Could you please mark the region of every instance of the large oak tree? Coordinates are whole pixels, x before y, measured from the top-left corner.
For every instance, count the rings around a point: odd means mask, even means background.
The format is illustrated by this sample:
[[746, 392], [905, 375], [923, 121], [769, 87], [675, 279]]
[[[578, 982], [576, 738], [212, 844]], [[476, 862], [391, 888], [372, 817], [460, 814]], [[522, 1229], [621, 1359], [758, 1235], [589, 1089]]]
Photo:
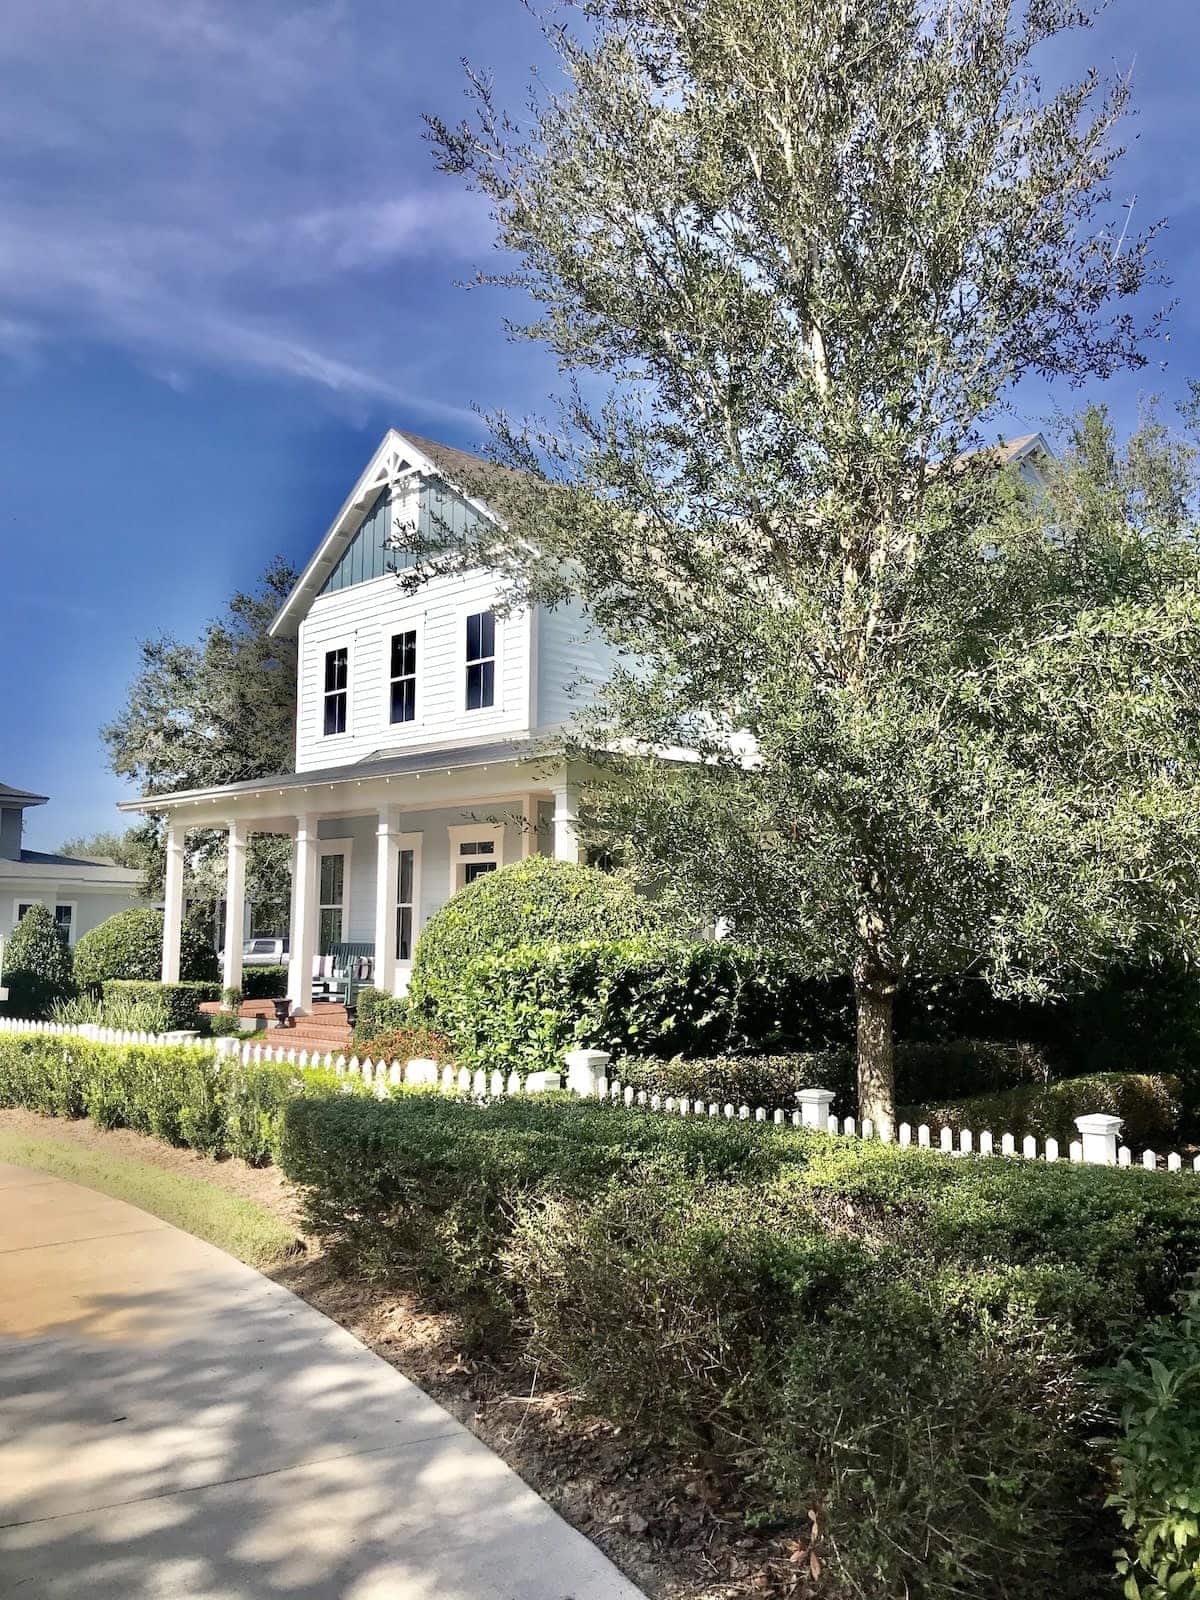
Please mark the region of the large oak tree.
[[[489, 197], [511, 269], [487, 277], [532, 295], [536, 320], [516, 333], [548, 344], [572, 382], [552, 424], [495, 421], [497, 458], [532, 475], [494, 477], [485, 490], [505, 519], [456, 550], [435, 531], [425, 540], [429, 571], [485, 559], [507, 572], [517, 596], [554, 603], [574, 591], [639, 669], [617, 677], [593, 736], [621, 781], [592, 794], [592, 820], [707, 913], [855, 977], [863, 1113], [892, 1115], [892, 997], [908, 973], [969, 969], [1008, 986], [1048, 984], [1152, 939], [1194, 943], [1197, 870], [1194, 768], [1197, 576], [1181, 508], [1126, 526], [1111, 482], [1072, 520], [1054, 523], [1088, 473], [1075, 460], [1046, 499], [1023, 496], [989, 452], [1005, 397], [1024, 380], [1097, 380], [1141, 361], [1137, 298], [1155, 276], [1148, 245], [1110, 194], [1128, 88], [1094, 75], [1048, 91], [1036, 76], [1039, 54], [1088, 19], [1067, 0], [586, 0], [549, 28], [562, 82], [536, 88], [523, 121], [498, 108], [485, 77], [471, 73], [472, 114], [460, 127], [430, 121], [440, 163]], [[669, 747], [693, 752], [683, 764], [656, 759]]]

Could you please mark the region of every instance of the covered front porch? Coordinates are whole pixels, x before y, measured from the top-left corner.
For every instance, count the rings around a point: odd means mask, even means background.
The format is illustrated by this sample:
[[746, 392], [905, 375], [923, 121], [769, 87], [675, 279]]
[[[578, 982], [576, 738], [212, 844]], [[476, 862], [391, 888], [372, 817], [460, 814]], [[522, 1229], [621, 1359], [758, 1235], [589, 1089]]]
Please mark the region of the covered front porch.
[[405, 993], [420, 927], [452, 894], [479, 876], [537, 852], [565, 860], [579, 860], [577, 821], [581, 771], [560, 758], [517, 754], [509, 747], [458, 750], [294, 775], [156, 798], [127, 806], [167, 814], [162, 980], [178, 981], [188, 833], [197, 829], [220, 829], [227, 833], [226, 928], [222, 978], [225, 989], [242, 988], [247, 844], [254, 832], [286, 833], [293, 841], [288, 994], [294, 1015], [309, 1013], [323, 977], [322, 956], [349, 945], [359, 953], [370, 981], [394, 995]]

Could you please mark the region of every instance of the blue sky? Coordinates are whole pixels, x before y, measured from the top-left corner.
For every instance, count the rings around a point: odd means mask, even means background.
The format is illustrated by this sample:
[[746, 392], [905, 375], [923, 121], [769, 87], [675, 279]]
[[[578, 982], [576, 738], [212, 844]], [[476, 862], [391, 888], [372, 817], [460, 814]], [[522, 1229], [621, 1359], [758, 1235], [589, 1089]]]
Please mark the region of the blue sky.
[[[27, 844], [50, 849], [72, 834], [121, 824], [112, 806], [125, 790], [107, 771], [99, 729], [121, 706], [142, 636], [162, 630], [189, 638], [280, 551], [302, 560], [389, 423], [470, 446], [483, 432], [472, 406], [538, 409], [555, 380], [546, 358], [505, 340], [500, 298], [455, 287], [490, 251], [490, 224], [480, 204], [434, 170], [419, 118], [424, 109], [458, 114], [463, 54], [494, 70], [502, 98], [515, 104], [542, 43], [520, 0], [442, 0], [435, 6], [341, 0], [8, 0], [0, 43], [0, 696], [0, 780], [52, 794], [52, 805], [30, 813]], [[1105, 396], [1128, 419], [1143, 391], [1177, 397], [1200, 370], [1200, 328], [1189, 292], [1200, 246], [1200, 99], [1193, 91], [1200, 22], [1195, 0], [1115, 0], [1090, 37], [1071, 47], [1077, 60], [1132, 73], [1139, 116], [1115, 198], [1135, 197], [1134, 225], [1169, 216], [1162, 252], [1181, 303], [1148, 371], [1113, 384]], [[1012, 431], [1040, 426], [1055, 397], [1024, 393]]]

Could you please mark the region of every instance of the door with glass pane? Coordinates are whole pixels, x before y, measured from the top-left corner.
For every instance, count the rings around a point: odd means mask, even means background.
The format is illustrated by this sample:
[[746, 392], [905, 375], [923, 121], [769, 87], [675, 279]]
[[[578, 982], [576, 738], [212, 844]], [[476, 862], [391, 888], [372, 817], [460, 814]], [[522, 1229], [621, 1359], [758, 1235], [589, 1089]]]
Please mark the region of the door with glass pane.
[[397, 882], [396, 931], [396, 961], [409, 964], [412, 959], [415, 922], [415, 851], [411, 848], [401, 848], [399, 852]]
[[335, 854], [323, 854], [321, 858], [319, 912], [319, 950], [322, 955], [330, 954], [338, 944], [345, 942], [345, 883], [346, 857], [340, 852]]

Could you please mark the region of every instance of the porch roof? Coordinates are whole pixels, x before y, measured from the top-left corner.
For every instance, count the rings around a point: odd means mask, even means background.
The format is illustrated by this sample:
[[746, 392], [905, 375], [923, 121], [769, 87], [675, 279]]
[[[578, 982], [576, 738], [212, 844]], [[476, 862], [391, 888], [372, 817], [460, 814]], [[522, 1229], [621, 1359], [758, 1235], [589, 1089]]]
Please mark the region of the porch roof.
[[498, 765], [522, 765], [561, 756], [561, 750], [528, 741], [520, 744], [509, 741], [488, 744], [452, 747], [441, 750], [375, 752], [357, 763], [257, 778], [221, 786], [181, 791], [118, 802], [120, 810], [128, 812], [163, 811], [197, 802], [309, 788], [314, 786], [359, 785], [367, 779], [444, 774]]

